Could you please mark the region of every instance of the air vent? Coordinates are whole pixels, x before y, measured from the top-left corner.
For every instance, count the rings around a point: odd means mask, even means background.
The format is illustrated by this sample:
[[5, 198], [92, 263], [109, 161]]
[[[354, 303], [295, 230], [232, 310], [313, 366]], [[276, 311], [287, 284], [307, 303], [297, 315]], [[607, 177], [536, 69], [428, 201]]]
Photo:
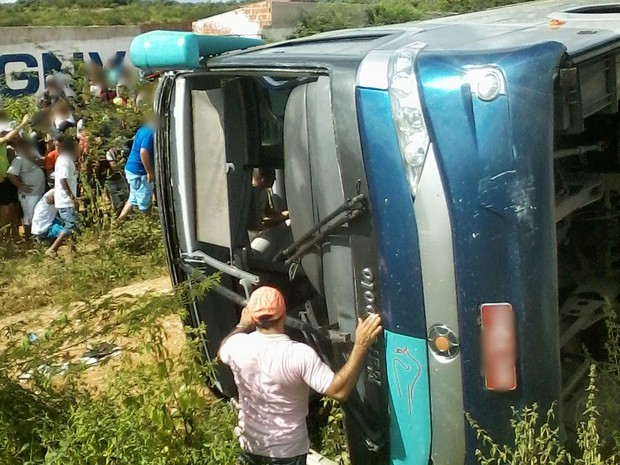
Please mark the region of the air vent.
[[594, 5], [565, 10], [566, 13], [575, 14], [588, 14], [592, 15], [605, 14], [620, 14], [620, 4], [611, 4], [607, 5]]

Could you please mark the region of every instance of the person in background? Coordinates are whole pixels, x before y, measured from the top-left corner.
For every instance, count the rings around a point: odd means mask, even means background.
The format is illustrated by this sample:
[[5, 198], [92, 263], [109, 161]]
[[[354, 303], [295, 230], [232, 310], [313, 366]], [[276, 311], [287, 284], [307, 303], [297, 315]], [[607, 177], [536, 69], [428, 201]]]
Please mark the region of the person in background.
[[253, 170], [252, 185], [253, 207], [251, 212], [250, 223], [250, 230], [259, 231], [267, 227], [277, 226], [287, 220], [289, 216], [284, 200], [272, 191], [276, 178], [274, 169], [256, 168]]
[[146, 213], [150, 212], [153, 200], [154, 182], [155, 177], [154, 172], [154, 116], [150, 115], [147, 123], [140, 127], [135, 135], [131, 150], [126, 163], [125, 168], [126, 179], [130, 189], [129, 199], [123, 208], [117, 220], [122, 221], [130, 214], [134, 207], [138, 208], [140, 212]]
[[85, 125], [85, 120], [81, 118], [78, 122], [76, 127], [79, 150], [79, 159], [80, 163], [84, 163], [87, 157], [88, 153], [90, 149], [90, 139], [88, 131]]
[[32, 222], [32, 235], [37, 239], [44, 242], [49, 241], [54, 242], [62, 232], [63, 228], [60, 220], [58, 216], [58, 212], [55, 206], [54, 189], [51, 189], [44, 194], [35, 207]]
[[88, 88], [89, 92], [88, 96], [107, 102], [114, 98], [114, 93], [107, 88], [105, 72], [101, 66], [95, 64], [91, 64], [88, 73]]
[[32, 146], [29, 140], [24, 138], [19, 138], [15, 146], [17, 155], [13, 160], [7, 172], [10, 182], [18, 188], [18, 197], [21, 207], [23, 217], [22, 221], [24, 228], [24, 233], [26, 240], [30, 240], [31, 234], [31, 225], [35, 207], [45, 191], [46, 187], [46, 178], [42, 168], [43, 160], [38, 154]]
[[78, 147], [76, 142], [73, 138], [67, 137], [62, 140], [59, 146], [59, 155], [56, 163], [54, 176], [55, 180], [54, 189], [55, 207], [58, 211], [62, 228], [61, 232], [46, 252], [48, 256], [55, 256], [58, 250], [66, 238], [72, 235], [77, 229], [78, 220], [76, 207], [77, 197], [77, 178], [78, 174], [75, 164], [78, 152]]
[[41, 157], [45, 157], [47, 153], [47, 137], [50, 129], [48, 124], [46, 124], [49, 117], [41, 112], [38, 112], [33, 115], [31, 122], [32, 131], [29, 135], [31, 143]]
[[34, 133], [36, 131], [37, 136], [46, 140], [48, 135], [52, 137], [56, 136], [60, 133], [53, 125], [53, 115], [52, 108], [51, 105], [48, 109], [40, 111], [34, 114], [32, 118], [31, 125]]
[[278, 464], [285, 465], [305, 465], [310, 446], [306, 422], [310, 389], [340, 401], [345, 400], [353, 390], [364, 364], [366, 353], [382, 330], [381, 319], [377, 314], [369, 314], [364, 320], [359, 319], [352, 351], [344, 366], [335, 374], [309, 345], [293, 341], [285, 333], [286, 307], [283, 295], [274, 287], [264, 286], [254, 291], [242, 312], [240, 322], [230, 335], [222, 342], [218, 354], [221, 361], [231, 367], [239, 392], [239, 408], [237, 433], [243, 452], [238, 463], [256, 465]]
[[[3, 127], [0, 130], [0, 236], [5, 235], [7, 227], [12, 238], [17, 238], [18, 234], [18, 200], [17, 189], [10, 181], [8, 177], [8, 172], [12, 159], [10, 159], [7, 149], [7, 143], [17, 136], [22, 128], [28, 123], [29, 117], [25, 115], [21, 123], [14, 128], [10, 129], [8, 122], [3, 123]], [[4, 114], [0, 116], [3, 120], [7, 117]]]
[[41, 97], [42, 101], [46, 102], [46, 107], [49, 103], [49, 105], [53, 106], [60, 100], [66, 97], [60, 83], [55, 74], [48, 74], [45, 79], [46, 88], [43, 93]]
[[71, 79], [72, 79], [70, 75], [66, 73], [59, 73], [54, 75], [56, 77], [56, 81], [63, 94], [68, 100], [73, 101], [76, 97], [76, 93], [71, 87]]
[[119, 83], [116, 87], [116, 97], [113, 98], [113, 103], [118, 106], [127, 106], [129, 102], [129, 90], [127, 86]]
[[105, 157], [106, 173], [105, 185], [113, 210], [119, 214], [128, 198], [128, 193], [127, 184], [124, 178], [119, 164], [122, 154], [119, 154], [116, 148], [112, 147], [107, 150]]
[[116, 58], [109, 58], [106, 63], [106, 68], [105, 72], [107, 89], [115, 89], [118, 83], [121, 76], [121, 64], [117, 62]]
[[37, 104], [37, 106], [40, 112], [42, 112], [51, 113], [52, 103], [44, 94], [39, 97]]
[[46, 172], [48, 183], [52, 187], [54, 183], [54, 173], [56, 161], [59, 155], [59, 146], [63, 136], [58, 136], [53, 139], [53, 146], [51, 150], [46, 154], [45, 158], [44, 167]]
[[65, 132], [68, 128], [76, 126], [76, 120], [74, 110], [70, 104], [67, 100], [63, 98], [58, 100], [54, 105], [52, 110], [53, 112], [53, 124], [55, 129], [61, 132]]

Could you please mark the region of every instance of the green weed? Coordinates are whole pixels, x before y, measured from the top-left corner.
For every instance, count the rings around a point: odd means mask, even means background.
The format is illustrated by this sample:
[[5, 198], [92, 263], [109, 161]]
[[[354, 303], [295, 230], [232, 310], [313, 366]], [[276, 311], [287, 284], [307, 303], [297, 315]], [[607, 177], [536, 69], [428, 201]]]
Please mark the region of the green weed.
[[[209, 364], [196, 364], [196, 338], [186, 338], [181, 353], [172, 353], [166, 344], [167, 332], [165, 322], [184, 316], [184, 304], [209, 288], [214, 281], [209, 279], [191, 287], [183, 286], [175, 293], [109, 297], [74, 308], [68, 306], [51, 321], [35, 342], [28, 338], [30, 329], [27, 323], [16, 323], [10, 328], [3, 328], [9, 339], [0, 356], [0, 464], [38, 464], [87, 465], [96, 464], [184, 464], [234, 463], [239, 450], [233, 432], [235, 414], [227, 404], [213, 399], [205, 389], [205, 381], [213, 367]], [[122, 343], [125, 354], [96, 394], [84, 388], [82, 377], [86, 372], [79, 364], [62, 376], [49, 376], [41, 367], [57, 366], [67, 352], [103, 338], [110, 344]], [[15, 376], [28, 371], [34, 375], [27, 386], [20, 385]], [[202, 328], [195, 331], [195, 336], [206, 331]]]

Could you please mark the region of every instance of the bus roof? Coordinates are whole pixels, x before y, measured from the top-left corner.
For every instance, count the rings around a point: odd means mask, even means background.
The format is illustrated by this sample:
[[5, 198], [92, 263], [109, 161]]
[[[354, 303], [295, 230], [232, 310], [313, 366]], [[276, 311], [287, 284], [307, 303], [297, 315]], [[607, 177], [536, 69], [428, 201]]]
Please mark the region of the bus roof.
[[310, 37], [224, 55], [209, 60], [209, 67], [248, 66], [267, 66], [270, 62], [315, 64], [349, 58], [357, 61], [373, 50], [380, 49], [388, 51], [397, 49], [409, 42], [420, 41], [427, 44], [427, 51], [476, 51], [508, 49], [552, 41], [562, 43], [571, 57], [578, 58], [600, 53], [604, 50], [620, 47], [620, 3], [616, 0], [599, 0], [591, 4], [582, 1], [568, 0], [543, 0], [496, 8], [484, 11], [438, 18], [395, 25], [329, 32]]

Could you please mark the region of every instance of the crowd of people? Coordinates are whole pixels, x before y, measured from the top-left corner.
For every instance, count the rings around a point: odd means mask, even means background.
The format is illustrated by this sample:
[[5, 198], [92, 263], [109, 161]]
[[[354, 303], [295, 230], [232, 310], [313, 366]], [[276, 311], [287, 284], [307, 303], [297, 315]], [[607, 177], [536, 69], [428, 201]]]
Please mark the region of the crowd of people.
[[[92, 64], [88, 70], [85, 88], [78, 96], [64, 73], [49, 74], [45, 80], [45, 89], [37, 99], [37, 110], [32, 116], [27, 115], [18, 123], [10, 120], [6, 113], [0, 112], [0, 238], [29, 244], [35, 241], [48, 244], [46, 255], [55, 256], [60, 247], [79, 229], [81, 197], [87, 185], [102, 187], [109, 200], [109, 207], [118, 215], [117, 219], [122, 222], [135, 207], [145, 213], [150, 211], [153, 198], [154, 167], [153, 156], [154, 117], [147, 117], [142, 126], [137, 129], [136, 136], [121, 144], [105, 141], [105, 134], [92, 134], [83, 106], [97, 103], [103, 107], [130, 106], [137, 109], [149, 100], [143, 86], [138, 90], [137, 79], [128, 68], [111, 61], [105, 67]], [[93, 136], [99, 141], [95, 148], [90, 142]], [[132, 132], [137, 128], [125, 128]]]

